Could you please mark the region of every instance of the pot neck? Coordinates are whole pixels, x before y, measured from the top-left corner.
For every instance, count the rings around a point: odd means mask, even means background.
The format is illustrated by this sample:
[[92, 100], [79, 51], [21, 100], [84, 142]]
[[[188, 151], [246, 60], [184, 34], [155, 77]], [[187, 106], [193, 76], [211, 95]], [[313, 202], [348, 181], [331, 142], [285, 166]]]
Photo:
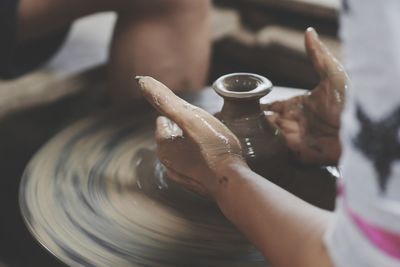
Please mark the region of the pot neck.
[[243, 118], [248, 117], [252, 117], [259, 116], [262, 112], [259, 101], [259, 99], [230, 99], [225, 97], [223, 106], [220, 115], [222, 120], [231, 120]]

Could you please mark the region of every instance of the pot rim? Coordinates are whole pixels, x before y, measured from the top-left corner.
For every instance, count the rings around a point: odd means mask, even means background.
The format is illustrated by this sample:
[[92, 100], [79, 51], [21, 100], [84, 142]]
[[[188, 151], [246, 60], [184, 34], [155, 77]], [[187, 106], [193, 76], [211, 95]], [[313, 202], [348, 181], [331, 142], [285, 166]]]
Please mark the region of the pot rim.
[[[268, 94], [272, 90], [273, 86], [271, 81], [265, 77], [257, 74], [242, 72], [233, 73], [222, 76], [215, 81], [212, 86], [216, 93], [223, 97], [234, 99], [255, 99], [260, 98]], [[257, 86], [250, 90], [246, 91], [234, 91], [228, 89], [226, 81], [230, 78], [234, 77], [238, 76], [242, 78], [247, 78], [245, 79], [256, 81]], [[239, 87], [239, 84], [235, 85]], [[238, 80], [235, 81], [238, 82]]]

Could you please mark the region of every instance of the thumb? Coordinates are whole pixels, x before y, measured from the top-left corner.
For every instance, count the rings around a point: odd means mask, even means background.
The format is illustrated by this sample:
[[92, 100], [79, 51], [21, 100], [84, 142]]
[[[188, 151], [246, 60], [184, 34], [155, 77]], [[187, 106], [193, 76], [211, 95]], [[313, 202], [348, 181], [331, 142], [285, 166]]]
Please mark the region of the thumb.
[[182, 137], [183, 133], [179, 126], [166, 117], [162, 116], [157, 117], [156, 126], [156, 132], [155, 136], [157, 142], [161, 142], [169, 140], [173, 140], [178, 137]]
[[318, 73], [321, 79], [340, 73], [344, 73], [342, 74], [345, 75], [344, 68], [339, 62], [331, 53], [327, 47], [323, 44], [314, 28], [311, 27], [306, 30], [305, 35], [305, 45], [308, 57], [310, 58], [315, 69]]

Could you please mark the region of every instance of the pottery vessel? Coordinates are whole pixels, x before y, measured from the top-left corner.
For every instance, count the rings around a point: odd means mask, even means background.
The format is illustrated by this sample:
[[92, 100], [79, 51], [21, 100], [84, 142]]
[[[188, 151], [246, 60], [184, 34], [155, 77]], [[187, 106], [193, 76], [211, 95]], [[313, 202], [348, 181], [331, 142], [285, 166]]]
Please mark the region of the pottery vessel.
[[288, 175], [288, 149], [284, 137], [279, 129], [267, 121], [266, 117], [260, 106], [260, 99], [270, 93], [273, 87], [272, 83], [266, 78], [259, 75], [247, 73], [234, 73], [220, 77], [213, 85], [213, 89], [224, 99], [224, 103], [221, 112], [215, 115], [238, 137], [242, 145], [244, 155], [250, 168], [262, 176], [279, 185], [284, 186], [288, 183], [287, 179]]

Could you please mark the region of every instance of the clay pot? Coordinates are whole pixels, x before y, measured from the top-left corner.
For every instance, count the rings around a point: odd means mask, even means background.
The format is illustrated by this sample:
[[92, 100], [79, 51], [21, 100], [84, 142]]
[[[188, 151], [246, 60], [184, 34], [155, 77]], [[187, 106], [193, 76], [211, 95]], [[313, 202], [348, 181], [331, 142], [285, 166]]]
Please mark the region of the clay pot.
[[216, 115], [239, 139], [242, 145], [244, 151], [244, 155], [250, 168], [257, 173], [280, 186], [284, 186], [288, 183], [287, 179], [288, 175], [288, 149], [284, 138], [280, 130], [267, 121], [264, 113], [260, 107], [260, 99], [272, 91], [273, 84], [266, 78], [259, 75], [247, 73], [233, 73], [221, 77], [212, 86], [216, 93], [224, 98], [224, 102], [223, 107], [220, 113]]

